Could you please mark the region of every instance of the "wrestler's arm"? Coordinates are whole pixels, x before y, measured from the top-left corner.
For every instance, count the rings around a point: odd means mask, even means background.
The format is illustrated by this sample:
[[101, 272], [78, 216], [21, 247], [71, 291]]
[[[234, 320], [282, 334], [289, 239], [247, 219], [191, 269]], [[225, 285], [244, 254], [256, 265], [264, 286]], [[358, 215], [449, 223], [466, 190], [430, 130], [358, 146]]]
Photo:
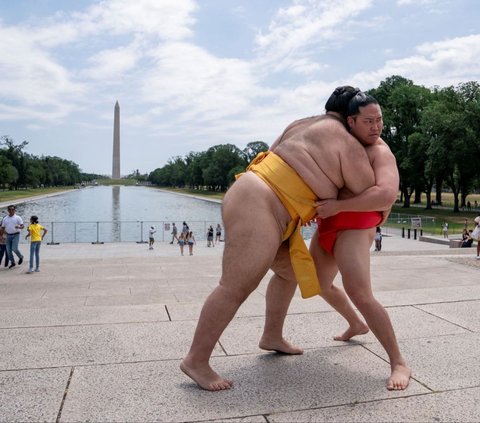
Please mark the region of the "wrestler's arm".
[[399, 185], [399, 176], [395, 158], [388, 146], [382, 141], [382, 145], [374, 146], [375, 150], [371, 162], [375, 177], [375, 185], [365, 190], [356, 196], [341, 200], [332, 199], [322, 200], [317, 203], [317, 213], [319, 217], [324, 218], [331, 216], [343, 211], [383, 211], [384, 221], [388, 215], [391, 208], [397, 197]]

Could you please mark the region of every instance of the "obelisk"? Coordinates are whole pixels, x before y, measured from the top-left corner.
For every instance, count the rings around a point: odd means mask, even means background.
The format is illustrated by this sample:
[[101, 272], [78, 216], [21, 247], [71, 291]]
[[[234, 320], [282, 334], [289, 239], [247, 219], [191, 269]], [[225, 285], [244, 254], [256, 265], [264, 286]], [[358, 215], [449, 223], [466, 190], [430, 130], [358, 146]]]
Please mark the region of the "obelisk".
[[117, 100], [114, 109], [114, 119], [113, 142], [113, 147], [112, 168], [112, 179], [120, 179], [120, 108]]

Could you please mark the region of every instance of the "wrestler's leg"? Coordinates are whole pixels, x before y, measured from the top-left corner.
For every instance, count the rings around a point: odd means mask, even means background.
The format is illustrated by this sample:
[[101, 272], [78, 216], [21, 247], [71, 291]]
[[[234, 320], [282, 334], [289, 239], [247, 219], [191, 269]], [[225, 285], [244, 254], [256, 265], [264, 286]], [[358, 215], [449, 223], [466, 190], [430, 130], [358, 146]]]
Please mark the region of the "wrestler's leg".
[[343, 341], [347, 341], [354, 336], [365, 334], [369, 331], [368, 327], [359, 317], [352, 306], [347, 296], [344, 291], [333, 283], [338, 270], [334, 257], [327, 253], [320, 245], [318, 241], [318, 232], [316, 231], [310, 244], [310, 253], [315, 262], [317, 274], [320, 283], [321, 291], [321, 296], [340, 314], [346, 319], [349, 324], [348, 328], [342, 335], [334, 336], [334, 340]]
[[337, 264], [342, 275], [343, 283], [347, 294], [363, 316], [368, 325], [388, 354], [391, 366], [391, 375], [388, 381], [387, 388], [396, 390], [405, 389], [408, 385], [411, 372], [401, 354], [389, 316], [384, 307], [375, 299], [371, 288], [370, 271], [370, 251], [375, 229], [353, 230], [344, 231], [338, 235], [334, 251]]
[[[242, 303], [257, 286], [273, 262], [277, 251], [281, 243], [281, 227], [272, 207], [278, 199], [264, 198], [274, 194], [267, 188], [267, 192], [258, 187], [249, 175], [244, 175], [236, 184], [240, 183], [240, 189], [233, 189], [226, 195], [223, 206], [223, 218], [226, 234], [220, 283], [208, 297], [202, 309], [190, 350], [181, 364], [181, 369], [201, 387], [208, 390], [230, 389], [232, 381], [222, 378], [209, 365], [210, 356], [216, 343]], [[253, 185], [245, 189], [245, 183], [248, 176]]]
[[283, 338], [283, 327], [290, 303], [297, 287], [297, 284], [291, 263], [289, 251], [289, 241], [284, 241], [278, 251], [271, 269], [275, 272], [271, 279], [267, 288], [266, 297], [266, 314], [264, 331], [259, 343], [259, 348], [266, 350], [275, 351], [285, 354], [302, 354], [303, 350], [291, 344]]

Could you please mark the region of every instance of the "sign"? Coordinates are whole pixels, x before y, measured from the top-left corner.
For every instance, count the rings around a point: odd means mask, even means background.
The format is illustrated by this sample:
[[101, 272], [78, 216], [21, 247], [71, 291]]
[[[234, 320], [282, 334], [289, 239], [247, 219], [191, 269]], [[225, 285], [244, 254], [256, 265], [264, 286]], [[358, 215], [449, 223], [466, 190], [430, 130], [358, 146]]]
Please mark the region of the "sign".
[[422, 219], [419, 217], [415, 217], [417, 218], [411, 218], [411, 228], [414, 229], [418, 229], [422, 227]]

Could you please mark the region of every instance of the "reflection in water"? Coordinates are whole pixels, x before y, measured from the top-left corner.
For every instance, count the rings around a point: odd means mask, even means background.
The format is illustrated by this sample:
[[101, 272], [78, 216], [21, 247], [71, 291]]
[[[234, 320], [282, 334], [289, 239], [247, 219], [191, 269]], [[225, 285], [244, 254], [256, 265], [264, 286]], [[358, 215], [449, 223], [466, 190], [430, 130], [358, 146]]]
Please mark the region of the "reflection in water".
[[120, 186], [116, 185], [117, 186], [112, 186], [112, 229], [111, 233], [113, 242], [120, 242], [121, 240], [120, 204]]

